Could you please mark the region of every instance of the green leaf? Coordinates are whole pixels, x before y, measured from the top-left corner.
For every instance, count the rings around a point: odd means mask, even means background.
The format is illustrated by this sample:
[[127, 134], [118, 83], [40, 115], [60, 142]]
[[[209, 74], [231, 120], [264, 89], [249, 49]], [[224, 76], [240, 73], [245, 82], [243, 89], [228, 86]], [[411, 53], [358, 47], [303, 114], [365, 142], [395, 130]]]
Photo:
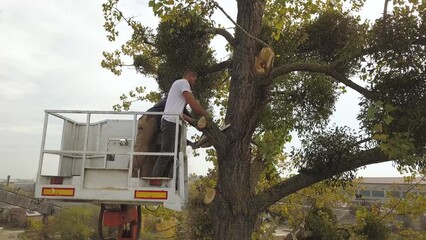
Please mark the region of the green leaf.
[[394, 111], [395, 109], [396, 111], [396, 107], [393, 106], [389, 104], [385, 104], [385, 106], [384, 107], [386, 112], [389, 113]]
[[373, 128], [374, 131], [382, 132], [383, 130], [383, 126], [380, 122], [379, 124], [376, 124]]
[[372, 138], [375, 140], [387, 141], [386, 140], [388, 139], [389, 135], [385, 134], [374, 134]]
[[276, 32], [274, 32], [273, 31], [272, 36], [276, 42], [277, 41], [280, 39], [280, 34]]
[[372, 105], [368, 108], [367, 113], [367, 119], [371, 119], [374, 118], [375, 115], [377, 111], [376, 108]]
[[381, 145], [380, 143], [380, 148], [383, 152], [387, 153], [388, 152], [390, 148], [389, 144], [383, 143]]
[[388, 115], [387, 115], [384, 120], [385, 124], [388, 125], [392, 122], [394, 118], [392, 116]]

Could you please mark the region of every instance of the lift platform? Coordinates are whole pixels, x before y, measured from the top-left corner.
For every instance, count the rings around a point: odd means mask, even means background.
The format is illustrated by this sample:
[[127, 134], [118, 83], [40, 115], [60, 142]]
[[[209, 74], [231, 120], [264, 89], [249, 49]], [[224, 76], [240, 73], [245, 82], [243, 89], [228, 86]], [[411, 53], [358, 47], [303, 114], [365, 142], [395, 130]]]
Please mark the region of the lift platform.
[[[186, 125], [182, 123], [180, 115], [157, 112], [129, 112], [46, 110], [43, 131], [39, 165], [36, 182], [35, 196], [38, 198], [65, 201], [109, 204], [160, 205], [173, 210], [181, 210], [187, 196], [187, 185], [188, 177], [186, 153]], [[177, 121], [176, 135], [174, 152], [134, 152], [135, 137], [137, 133], [137, 122], [139, 117], [144, 114], [155, 115], [172, 115], [176, 117]], [[132, 177], [133, 157], [137, 155], [170, 156], [174, 157], [172, 178], [144, 178]], [[152, 181], [161, 182], [156, 186], [152, 186]], [[53, 143], [47, 147], [46, 143]], [[52, 170], [53, 165], [56, 169]]]
[[[39, 163], [35, 187], [35, 198], [59, 201], [95, 203], [101, 205], [99, 220], [99, 239], [104, 239], [102, 231], [104, 226], [118, 228], [118, 239], [138, 239], [140, 230], [141, 216], [140, 205], [160, 205], [170, 209], [180, 211], [187, 198], [188, 166], [186, 155], [186, 127], [180, 115], [158, 112], [129, 112], [95, 111], [46, 110], [45, 114]], [[142, 115], [171, 115], [176, 117], [176, 135], [174, 152], [135, 152], [134, 148], [137, 131], [137, 120]], [[133, 158], [138, 155], [155, 156], [173, 156], [173, 173], [172, 178], [145, 177], [132, 177]]]

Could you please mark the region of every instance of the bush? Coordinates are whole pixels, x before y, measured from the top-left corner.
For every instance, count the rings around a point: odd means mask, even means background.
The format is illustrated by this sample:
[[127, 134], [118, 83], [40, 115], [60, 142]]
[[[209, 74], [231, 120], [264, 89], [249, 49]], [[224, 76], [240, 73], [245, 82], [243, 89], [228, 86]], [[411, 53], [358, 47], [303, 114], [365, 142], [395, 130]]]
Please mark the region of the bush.
[[29, 219], [27, 225], [25, 232], [24, 232], [19, 235], [19, 239], [26, 240], [37, 240], [41, 239], [43, 228], [43, 222], [39, 220], [33, 219]]
[[207, 205], [203, 201], [205, 193], [205, 189], [209, 185], [207, 178], [206, 178], [196, 181], [190, 185], [190, 192], [188, 202], [186, 203], [186, 207], [178, 219], [180, 222], [176, 228], [176, 239], [183, 240], [207, 240], [212, 239], [213, 233], [212, 231], [213, 227], [212, 216]]
[[420, 217], [420, 221], [421, 229], [426, 231], [426, 215], [424, 215]]
[[342, 232], [339, 231], [337, 227], [337, 220], [331, 208], [324, 207], [320, 208], [313, 208], [308, 214], [306, 221], [306, 228], [308, 231], [312, 231], [313, 235], [316, 239], [339, 240], [343, 240]]
[[53, 233], [52, 237], [53, 236], [59, 236], [59, 239], [64, 240], [86, 240], [89, 238], [96, 238], [97, 234], [97, 223], [99, 208], [91, 205], [84, 205], [82, 206], [75, 206], [62, 209], [60, 213], [56, 216], [54, 218], [51, 225], [51, 229]]
[[388, 239], [390, 233], [390, 229], [386, 225], [384, 221], [379, 217], [379, 215], [374, 213], [374, 211], [369, 211], [364, 208], [357, 211], [357, 229], [356, 233], [368, 240], [375, 240], [379, 239], [384, 240]]

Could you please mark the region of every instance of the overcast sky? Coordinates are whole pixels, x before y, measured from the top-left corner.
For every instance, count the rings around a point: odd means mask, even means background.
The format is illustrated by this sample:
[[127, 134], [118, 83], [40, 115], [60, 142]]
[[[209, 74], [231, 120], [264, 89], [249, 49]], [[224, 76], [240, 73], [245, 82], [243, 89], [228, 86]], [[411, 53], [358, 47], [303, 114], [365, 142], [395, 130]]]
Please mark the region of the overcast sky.
[[[38, 164], [42, 130], [45, 109], [112, 110], [112, 106], [118, 102], [118, 97], [137, 86], [144, 85], [153, 90], [157, 89], [155, 81], [137, 74], [131, 69], [125, 69], [119, 78], [101, 67], [102, 51], [114, 49], [117, 45], [107, 41], [103, 28], [102, 1], [72, 0], [42, 0], [36, 1], [14, 0], [1, 0], [0, 5], [0, 174], [0, 179], [10, 175], [14, 178], [35, 178]], [[355, 128], [359, 125], [355, 119], [357, 112], [357, 94], [350, 90], [346, 95], [342, 96], [337, 105], [333, 121], [340, 125], [348, 125]], [[147, 0], [121, 0], [119, 7], [129, 16], [135, 16], [146, 25], [155, 27], [157, 22], [147, 6]], [[362, 170], [360, 175], [369, 176], [398, 176], [397, 171], [388, 163]], [[363, 13], [365, 17], [374, 18], [381, 15], [383, 2], [369, 0]], [[210, 165], [201, 159], [191, 159], [189, 171], [204, 175]], [[223, 0], [219, 2], [231, 15], [235, 17], [235, 2]], [[139, 111], [147, 110], [149, 103], [137, 103], [130, 110]], [[218, 13], [215, 18], [225, 26], [232, 27], [231, 23]], [[130, 33], [124, 28], [120, 33], [124, 41]], [[214, 45], [219, 47], [224, 44], [223, 39], [216, 39]], [[224, 51], [218, 50], [218, 57], [223, 57]]]

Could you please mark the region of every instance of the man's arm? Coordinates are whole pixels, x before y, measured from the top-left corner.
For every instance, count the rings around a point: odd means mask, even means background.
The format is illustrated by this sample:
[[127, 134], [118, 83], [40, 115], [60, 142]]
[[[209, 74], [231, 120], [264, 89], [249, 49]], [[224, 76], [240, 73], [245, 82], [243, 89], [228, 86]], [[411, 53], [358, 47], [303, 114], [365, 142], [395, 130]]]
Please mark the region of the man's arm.
[[183, 114], [183, 119], [189, 123], [189, 124], [193, 126], [193, 124], [192, 124], [195, 120], [195, 119], [185, 114]]
[[182, 93], [185, 99], [187, 104], [189, 104], [192, 109], [193, 110], [200, 115], [207, 117], [209, 116], [208, 112], [198, 103], [194, 97], [191, 92], [185, 91]]

